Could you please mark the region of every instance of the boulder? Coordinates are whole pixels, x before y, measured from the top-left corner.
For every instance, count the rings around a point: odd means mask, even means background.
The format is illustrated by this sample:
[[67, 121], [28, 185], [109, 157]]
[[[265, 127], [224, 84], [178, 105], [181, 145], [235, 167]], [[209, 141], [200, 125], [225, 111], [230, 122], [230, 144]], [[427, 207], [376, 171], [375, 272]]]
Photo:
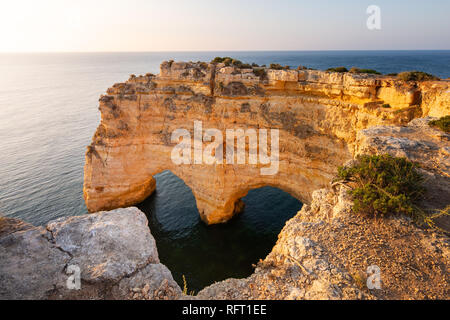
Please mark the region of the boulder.
[[[25, 228], [1, 233], [0, 238], [0, 299], [127, 299], [131, 290], [136, 286], [147, 286], [154, 291], [148, 298], [153, 298], [156, 292], [161, 299], [161, 294], [158, 290], [161, 286], [165, 287], [171, 298], [175, 298], [181, 294], [181, 290], [166, 267], [160, 263], [154, 238], [150, 232], [145, 214], [136, 208], [132, 207], [86, 215], [59, 219], [49, 222], [45, 227], [34, 227], [29, 225]], [[67, 284], [70, 276], [77, 276], [73, 270], [79, 270], [80, 288], [69, 288]]]

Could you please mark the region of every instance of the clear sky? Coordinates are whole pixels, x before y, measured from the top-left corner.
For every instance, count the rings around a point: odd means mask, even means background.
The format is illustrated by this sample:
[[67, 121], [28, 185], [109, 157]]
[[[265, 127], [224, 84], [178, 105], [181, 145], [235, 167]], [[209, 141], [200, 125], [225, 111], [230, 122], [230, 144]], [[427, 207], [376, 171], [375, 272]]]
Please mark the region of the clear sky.
[[[450, 0], [440, 0], [273, 0], [126, 0], [0, 0], [0, 52], [42, 52], [139, 51], [268, 50], [309, 50], [450, 49]], [[370, 31], [366, 26], [367, 15], [366, 10], [369, 5], [378, 5], [381, 9], [381, 30]]]

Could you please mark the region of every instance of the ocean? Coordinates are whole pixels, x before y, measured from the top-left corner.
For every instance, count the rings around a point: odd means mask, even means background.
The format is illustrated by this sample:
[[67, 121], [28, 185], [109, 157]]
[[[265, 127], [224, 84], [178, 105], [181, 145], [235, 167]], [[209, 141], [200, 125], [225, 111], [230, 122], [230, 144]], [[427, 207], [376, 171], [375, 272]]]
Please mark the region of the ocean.
[[[295, 68], [300, 65], [318, 69], [325, 69], [338, 66], [368, 68], [384, 73], [418, 70], [427, 72], [443, 78], [450, 78], [450, 51], [308, 51], [302, 52], [285, 51], [281, 52], [163, 52], [141, 53], [98, 53], [0, 54], [0, 213], [5, 216], [19, 218], [36, 225], [42, 225], [55, 218], [85, 214], [87, 212], [82, 195], [84, 153], [99, 122], [98, 97], [115, 83], [124, 81], [132, 74], [158, 73], [160, 61], [173, 59], [177, 61], [209, 61], [217, 56], [230, 56], [248, 63], [268, 64], [277, 63]], [[161, 259], [172, 271], [176, 280], [182, 284], [182, 274], [186, 277], [189, 289], [197, 291], [206, 285], [230, 277], [245, 277], [252, 272], [251, 264], [255, 263], [269, 252], [286, 220], [294, 216], [302, 204], [291, 196], [277, 189], [267, 187], [251, 191], [244, 200], [247, 205], [244, 213], [225, 225], [208, 227], [200, 221], [192, 194], [183, 182], [169, 172], [157, 175], [157, 192], [138, 206], [148, 215], [150, 229], [156, 240]]]

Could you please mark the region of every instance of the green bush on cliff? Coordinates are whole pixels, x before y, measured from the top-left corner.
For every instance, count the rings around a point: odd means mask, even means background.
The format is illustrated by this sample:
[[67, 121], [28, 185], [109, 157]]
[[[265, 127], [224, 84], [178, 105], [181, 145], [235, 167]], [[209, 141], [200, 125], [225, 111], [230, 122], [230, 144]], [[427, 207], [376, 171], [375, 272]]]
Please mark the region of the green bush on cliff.
[[406, 72], [402, 72], [397, 75], [398, 79], [405, 81], [422, 81], [439, 80], [439, 78], [433, 75], [424, 72], [418, 71], [408, 71]]
[[440, 119], [431, 121], [429, 123], [430, 126], [436, 127], [447, 133], [450, 133], [450, 115], [446, 115], [448, 116], [441, 117]]
[[214, 64], [223, 63], [227, 66], [229, 66], [231, 65], [233, 60], [235, 60], [230, 57], [216, 57], [210, 62]]
[[283, 66], [279, 64], [273, 63], [271, 63], [269, 68], [271, 69], [278, 70], [288, 70], [291, 68], [288, 66]]
[[417, 170], [417, 165], [404, 158], [398, 158], [386, 154], [382, 155], [363, 155], [358, 158], [354, 165], [347, 167], [338, 167], [338, 178], [354, 185], [354, 188], [350, 192], [354, 202], [353, 211], [357, 213], [366, 214], [373, 216], [402, 213], [409, 215], [422, 221], [425, 220], [424, 213], [416, 206], [416, 202], [423, 197], [425, 190], [422, 184], [423, 180], [422, 176]]
[[188, 293], [187, 283], [186, 279], [184, 275], [182, 275], [183, 283], [183, 294], [185, 295], [189, 295], [193, 296], [195, 295], [195, 291], [193, 291], [193, 290]]
[[359, 69], [361, 68], [352, 67], [349, 72], [351, 73], [355, 73], [359, 74], [363, 73], [364, 74], [372, 74], [381, 75], [381, 73], [375, 70], [371, 69]]
[[217, 64], [219, 63], [223, 63], [226, 59], [230, 59], [231, 61], [231, 58], [229, 57], [215, 57], [212, 61], [211, 59], [211, 63]]
[[230, 57], [216, 57], [210, 62], [214, 64], [223, 63], [226, 65], [224, 66], [233, 66], [237, 68], [245, 69], [249, 69], [252, 68], [252, 65], [245, 63], [237, 59], [234, 59]]
[[348, 72], [348, 69], [344, 67], [336, 67], [334, 68], [329, 68], [325, 71], [332, 72], [337, 72], [341, 73]]
[[256, 67], [254, 68], [253, 69], [253, 73], [257, 76], [262, 80], [266, 79], [267, 77], [267, 73], [265, 69], [266, 68], [262, 68]]

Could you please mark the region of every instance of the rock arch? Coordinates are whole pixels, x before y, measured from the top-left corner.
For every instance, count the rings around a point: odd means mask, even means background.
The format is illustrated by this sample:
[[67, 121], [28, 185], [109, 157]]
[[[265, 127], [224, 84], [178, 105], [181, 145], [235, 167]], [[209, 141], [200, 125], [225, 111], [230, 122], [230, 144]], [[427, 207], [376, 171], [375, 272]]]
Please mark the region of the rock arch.
[[[101, 122], [86, 153], [84, 184], [84, 196], [88, 210], [92, 212], [129, 206], [141, 202], [155, 190], [153, 175], [168, 169], [182, 179], [192, 190], [202, 219], [209, 224], [226, 222], [240, 209], [239, 200], [251, 189], [268, 185], [280, 188], [307, 204], [310, 200], [312, 191], [327, 186], [339, 165], [352, 158], [357, 131], [373, 125], [406, 122], [423, 111], [415, 99], [415, 91], [424, 89], [419, 86], [393, 85], [394, 80], [366, 75], [331, 73], [307, 70], [266, 70], [267, 76], [262, 78], [254, 74], [252, 69], [239, 69], [204, 63], [191, 63], [163, 62], [159, 75], [134, 76], [124, 83], [114, 84], [100, 100]], [[279, 129], [280, 162], [278, 174], [271, 176], [261, 176], [260, 171], [261, 165], [213, 164], [175, 165], [171, 159], [171, 152], [176, 143], [171, 143], [171, 134], [175, 129], [184, 128], [193, 135], [193, 125], [195, 120], [202, 121], [204, 128], [216, 128], [220, 130], [240, 128]], [[382, 103], [390, 103], [391, 109], [382, 108]], [[433, 107], [428, 106], [428, 112], [432, 112]]]

